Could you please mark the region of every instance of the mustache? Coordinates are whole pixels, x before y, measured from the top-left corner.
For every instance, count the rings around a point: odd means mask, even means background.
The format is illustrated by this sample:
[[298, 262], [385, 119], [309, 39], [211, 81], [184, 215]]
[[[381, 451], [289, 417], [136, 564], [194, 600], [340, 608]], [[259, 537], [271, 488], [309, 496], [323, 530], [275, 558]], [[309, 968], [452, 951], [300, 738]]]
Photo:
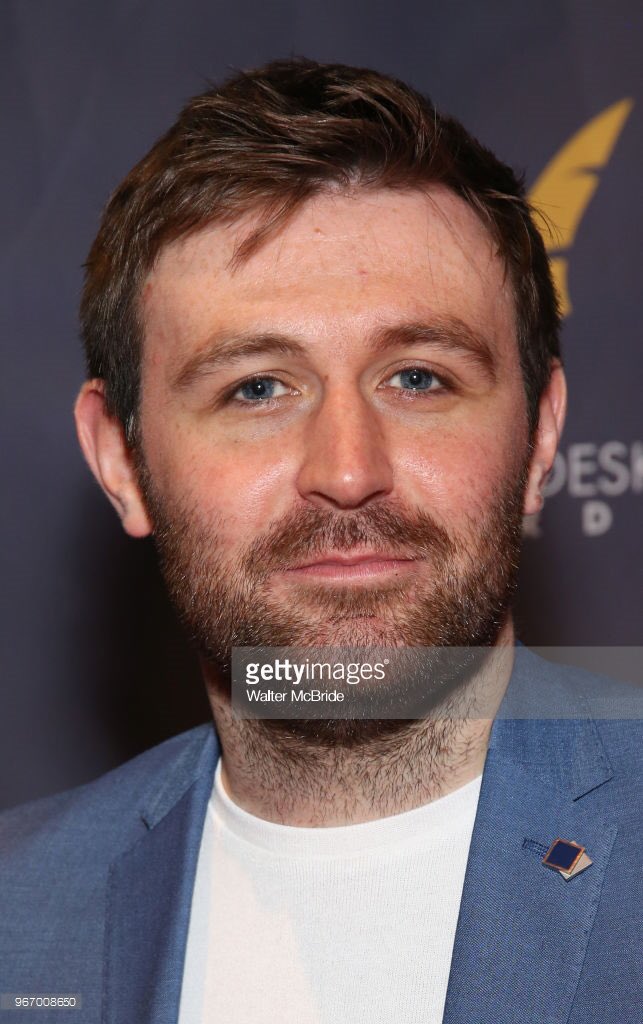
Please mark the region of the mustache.
[[400, 557], [429, 557], [443, 559], [453, 555], [457, 548], [456, 540], [428, 513], [420, 509], [412, 510], [390, 502], [386, 504], [372, 505], [350, 513], [339, 513], [317, 507], [293, 510], [271, 524], [268, 530], [258, 537], [242, 558], [242, 570], [250, 575], [263, 577], [273, 571], [291, 568], [310, 557], [319, 556], [329, 551], [348, 553], [358, 547], [378, 548], [382, 547]]

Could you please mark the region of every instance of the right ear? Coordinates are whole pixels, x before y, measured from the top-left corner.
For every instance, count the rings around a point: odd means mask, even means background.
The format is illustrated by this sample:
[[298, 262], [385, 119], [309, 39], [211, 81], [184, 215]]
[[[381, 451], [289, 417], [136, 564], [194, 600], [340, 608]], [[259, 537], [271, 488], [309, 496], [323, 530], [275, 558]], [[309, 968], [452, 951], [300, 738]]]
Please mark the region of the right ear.
[[124, 529], [132, 537], [146, 537], [153, 529], [138, 482], [131, 452], [127, 444], [123, 427], [120, 421], [108, 412], [104, 394], [104, 382], [100, 379], [92, 379], [83, 385], [76, 401], [74, 411], [77, 433], [82, 451], [95, 477], [119, 515]]

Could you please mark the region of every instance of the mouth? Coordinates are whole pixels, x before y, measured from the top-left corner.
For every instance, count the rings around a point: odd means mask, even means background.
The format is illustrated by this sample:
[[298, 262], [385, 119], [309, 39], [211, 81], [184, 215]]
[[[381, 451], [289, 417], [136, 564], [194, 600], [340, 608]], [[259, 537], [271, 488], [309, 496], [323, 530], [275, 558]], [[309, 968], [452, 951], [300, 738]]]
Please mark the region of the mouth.
[[292, 578], [308, 578], [345, 581], [379, 578], [385, 575], [399, 575], [408, 573], [416, 567], [418, 559], [393, 553], [381, 552], [364, 552], [359, 554], [335, 553], [326, 553], [299, 565], [285, 570], [284, 576]]

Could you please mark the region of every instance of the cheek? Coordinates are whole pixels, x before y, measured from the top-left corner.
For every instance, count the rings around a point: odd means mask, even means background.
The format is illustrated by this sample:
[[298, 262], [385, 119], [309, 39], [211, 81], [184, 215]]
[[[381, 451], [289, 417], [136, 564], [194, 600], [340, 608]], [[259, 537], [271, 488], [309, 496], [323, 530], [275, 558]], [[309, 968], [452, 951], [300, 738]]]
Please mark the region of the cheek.
[[434, 431], [397, 447], [396, 474], [400, 496], [407, 502], [426, 509], [445, 525], [477, 519], [496, 501], [498, 495], [508, 483], [516, 478], [521, 466], [521, 448], [511, 436], [501, 437], [496, 430], [479, 430], [473, 431]]
[[170, 443], [166, 437], [149, 456], [150, 468], [161, 489], [183, 505], [197, 510], [202, 521], [216, 520], [223, 544], [229, 552], [244, 545], [266, 529], [271, 521], [290, 509], [293, 498], [292, 482], [296, 472], [295, 459], [274, 444], [239, 445], [206, 439], [178, 426], [172, 433]]

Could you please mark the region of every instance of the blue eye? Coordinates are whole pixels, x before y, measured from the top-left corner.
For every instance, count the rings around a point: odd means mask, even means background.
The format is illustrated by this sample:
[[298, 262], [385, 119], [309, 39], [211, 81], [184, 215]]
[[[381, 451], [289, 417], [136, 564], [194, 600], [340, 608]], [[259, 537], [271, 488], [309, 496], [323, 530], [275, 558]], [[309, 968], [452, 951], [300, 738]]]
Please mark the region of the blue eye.
[[399, 371], [390, 378], [391, 382], [399, 377], [401, 389], [416, 391], [427, 391], [431, 389], [434, 384], [439, 385], [439, 381], [431, 371], [420, 367], [410, 367], [410, 368]]
[[286, 394], [287, 390], [278, 380], [268, 377], [257, 377], [247, 381], [234, 392], [233, 399], [238, 397], [243, 401], [255, 404], [259, 402], [275, 398], [282, 394]]

